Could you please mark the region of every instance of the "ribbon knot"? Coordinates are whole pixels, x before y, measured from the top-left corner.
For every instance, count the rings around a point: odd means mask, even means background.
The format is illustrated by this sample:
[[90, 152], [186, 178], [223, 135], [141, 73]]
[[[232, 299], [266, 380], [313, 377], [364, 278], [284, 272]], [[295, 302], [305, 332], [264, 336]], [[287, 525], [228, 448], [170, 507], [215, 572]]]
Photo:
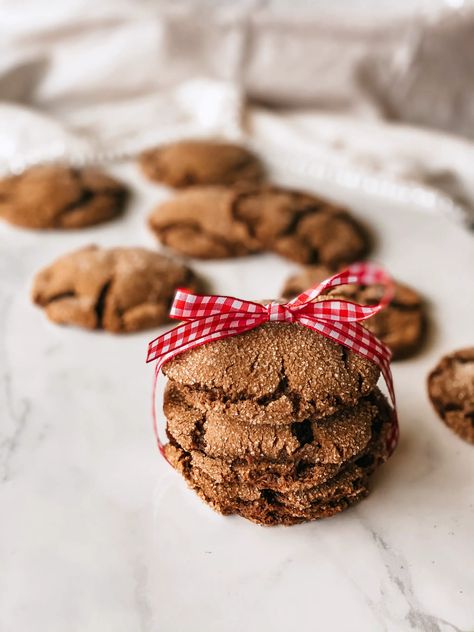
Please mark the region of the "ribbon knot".
[[[224, 338], [244, 333], [267, 322], [293, 322], [304, 326], [347, 348], [377, 364], [385, 380], [392, 402], [395, 408], [395, 397], [390, 366], [391, 351], [359, 322], [376, 314], [389, 303], [393, 295], [393, 282], [383, 269], [369, 263], [358, 263], [314, 286], [286, 303], [272, 302], [266, 305], [227, 296], [199, 296], [184, 290], [177, 290], [169, 316], [185, 322], [168, 332], [149, 342], [147, 362], [157, 360], [155, 372], [155, 390], [158, 376], [163, 365], [177, 355], [201, 345]], [[320, 298], [327, 290], [346, 284], [368, 285], [375, 284], [382, 285], [384, 292], [378, 304], [364, 305], [332, 297]], [[395, 415], [392, 435], [390, 439], [390, 450], [394, 449], [398, 436], [398, 426]], [[156, 417], [154, 411], [155, 432], [161, 449], [156, 426]]]
[[285, 321], [288, 322], [294, 322], [295, 319], [293, 314], [289, 308], [285, 305], [277, 302], [272, 302], [265, 306], [268, 313], [268, 320], [271, 322]]

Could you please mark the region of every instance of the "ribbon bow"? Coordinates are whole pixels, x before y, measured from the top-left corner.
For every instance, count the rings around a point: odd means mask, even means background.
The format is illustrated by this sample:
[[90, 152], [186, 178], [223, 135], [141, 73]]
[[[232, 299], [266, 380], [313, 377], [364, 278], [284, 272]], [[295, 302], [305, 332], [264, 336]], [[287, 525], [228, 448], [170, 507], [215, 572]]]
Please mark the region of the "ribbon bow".
[[[177, 355], [201, 345], [224, 338], [244, 333], [267, 322], [289, 322], [298, 323], [315, 331], [329, 339], [348, 348], [378, 365], [385, 380], [392, 403], [395, 407], [395, 395], [390, 367], [391, 351], [359, 322], [371, 317], [384, 308], [392, 299], [394, 290], [393, 281], [383, 269], [370, 263], [357, 263], [302, 293], [287, 303], [272, 302], [266, 305], [227, 296], [207, 296], [195, 295], [185, 290], [178, 289], [169, 316], [185, 322], [150, 342], [148, 348], [147, 363], [157, 360], [153, 396], [154, 403], [158, 375], [163, 365]], [[379, 303], [372, 305], [362, 305], [349, 301], [331, 298], [315, 301], [326, 290], [345, 284], [369, 285], [378, 284], [385, 288]], [[398, 423], [394, 414], [393, 431], [389, 440], [390, 450], [394, 450], [398, 437]], [[153, 417], [158, 446], [162, 452], [162, 445], [158, 436], [155, 409], [153, 405]]]

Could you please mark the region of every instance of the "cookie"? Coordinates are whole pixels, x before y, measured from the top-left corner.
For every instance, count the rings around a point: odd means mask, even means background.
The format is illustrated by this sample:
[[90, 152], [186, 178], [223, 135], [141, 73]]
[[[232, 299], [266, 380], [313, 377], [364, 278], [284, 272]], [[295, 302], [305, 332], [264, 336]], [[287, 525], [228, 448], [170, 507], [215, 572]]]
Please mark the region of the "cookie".
[[442, 358], [438, 364], [428, 377], [428, 391], [431, 402], [441, 418], [456, 434], [466, 441], [474, 444], [474, 346], [454, 352]]
[[32, 167], [20, 175], [7, 178], [0, 181], [0, 216], [12, 224], [30, 229], [74, 229], [101, 223], [114, 218], [122, 212], [126, 201], [127, 192], [124, 186], [109, 176], [94, 168], [75, 169], [59, 165]]
[[261, 250], [260, 242], [255, 238], [247, 224], [239, 219], [235, 212], [235, 205], [239, 198], [235, 191], [221, 187], [197, 187], [180, 193], [162, 204], [149, 217], [149, 226], [162, 244], [183, 255], [204, 259], [216, 259], [253, 254]]
[[169, 451], [172, 465], [181, 473], [189, 485], [197, 494], [215, 510], [225, 515], [238, 514], [256, 523], [265, 525], [290, 524], [331, 516], [347, 508], [368, 494], [368, 469], [356, 464], [351, 464], [333, 478], [318, 486], [312, 488], [282, 493], [269, 489], [260, 489], [251, 485], [233, 485], [218, 483], [199, 468], [190, 467], [189, 456], [185, 453], [180, 456]]
[[208, 456], [227, 460], [240, 459], [265, 459], [279, 461], [302, 459], [325, 463], [339, 464], [352, 458], [366, 447], [371, 437], [372, 424], [378, 413], [378, 408], [366, 399], [359, 402], [357, 406], [342, 411], [335, 415], [319, 420], [307, 420], [285, 425], [262, 424], [258, 425], [242, 423], [238, 417], [210, 410], [206, 414], [186, 404], [180, 396], [179, 389], [174, 385], [168, 385], [165, 395], [164, 410], [167, 421], [167, 431], [169, 436], [187, 451], [200, 450]]
[[332, 463], [322, 463], [318, 460], [297, 456], [280, 461], [275, 461], [259, 458], [239, 458], [232, 460], [211, 457], [199, 450], [186, 451], [172, 435], [169, 443], [164, 447], [167, 458], [173, 463], [188, 455], [190, 467], [195, 467], [203, 471], [216, 482], [234, 485], [251, 485], [261, 489], [269, 489], [281, 492], [299, 490], [319, 485], [332, 478], [348, 463], [355, 463], [372, 471], [388, 458], [388, 439], [393, 426], [392, 411], [385, 398], [378, 390], [371, 396], [371, 401], [377, 408], [377, 416], [373, 419], [370, 434], [370, 440], [360, 451], [352, 450], [355, 454], [344, 462]]
[[263, 168], [257, 157], [251, 152], [243, 147], [229, 143], [210, 141], [182, 141], [147, 150], [139, 156], [139, 162], [143, 172], [150, 180], [162, 183], [177, 188], [181, 188], [196, 185], [232, 185], [238, 183], [257, 183], [263, 178]]
[[92, 246], [63, 256], [37, 274], [33, 284], [32, 295], [34, 302], [44, 309], [49, 319], [59, 324], [75, 325], [89, 329], [104, 329], [116, 333], [136, 331], [167, 323], [170, 304], [178, 287], [187, 287], [193, 290], [200, 290], [200, 282], [189, 268], [158, 253], [140, 248], [120, 248], [104, 249]]
[[[421, 346], [425, 335], [426, 325], [426, 319], [425, 306], [423, 300], [419, 294], [407, 286], [397, 282], [395, 286], [395, 293], [391, 303], [377, 314], [362, 323], [366, 327], [391, 349], [394, 359], [406, 358], [417, 352]], [[335, 271], [323, 266], [308, 266], [299, 273], [290, 277], [283, 287], [282, 294], [285, 298], [291, 298], [333, 275]], [[380, 286], [365, 286], [347, 285], [337, 287], [330, 291], [328, 295], [337, 295], [352, 301], [368, 305], [377, 303], [381, 298], [383, 290]]]
[[365, 233], [347, 211], [310, 195], [274, 186], [242, 187], [230, 189], [223, 187], [198, 187], [182, 193], [158, 207], [150, 217], [150, 227], [163, 244], [183, 254], [207, 259], [238, 256], [265, 250], [270, 250], [295, 261], [303, 263], [319, 262], [329, 265], [338, 265], [356, 260], [364, 255], [369, 247]]
[[331, 415], [345, 407], [353, 406], [375, 388], [379, 375], [378, 367], [366, 359], [299, 324], [271, 322], [239, 335], [208, 343], [179, 355], [165, 365], [163, 371], [167, 377], [180, 385], [188, 386], [196, 395], [196, 406], [214, 408], [219, 402], [229, 408], [229, 412], [239, 412], [240, 418], [247, 423], [291, 423], [309, 417], [317, 418]]

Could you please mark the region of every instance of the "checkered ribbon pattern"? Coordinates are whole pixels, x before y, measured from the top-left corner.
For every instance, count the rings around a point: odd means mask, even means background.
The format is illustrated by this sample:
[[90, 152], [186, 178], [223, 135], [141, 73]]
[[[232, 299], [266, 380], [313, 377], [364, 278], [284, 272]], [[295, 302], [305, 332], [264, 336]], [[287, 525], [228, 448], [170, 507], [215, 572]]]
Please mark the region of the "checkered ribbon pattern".
[[[204, 344], [221, 339], [241, 334], [268, 322], [287, 322], [300, 324], [353, 351], [378, 365], [385, 381], [394, 409], [394, 422], [388, 442], [390, 453], [394, 450], [398, 441], [398, 423], [396, 415], [396, 402], [390, 365], [391, 351], [360, 323], [385, 308], [393, 297], [394, 287], [392, 279], [383, 269], [371, 263], [355, 263], [341, 272], [312, 287], [286, 303], [271, 302], [265, 305], [228, 296], [209, 295], [205, 296], [193, 294], [184, 289], [177, 290], [170, 312], [170, 317], [184, 322], [175, 328], [151, 341], [148, 348], [147, 362], [156, 361], [153, 395], [153, 411], [154, 427], [159, 449], [163, 454], [163, 447], [158, 432], [155, 405], [157, 380], [163, 365], [177, 355]], [[366, 285], [378, 284], [384, 287], [384, 293], [376, 305], [362, 305], [349, 301], [332, 298], [316, 300], [325, 292], [338, 286], [347, 284]]]

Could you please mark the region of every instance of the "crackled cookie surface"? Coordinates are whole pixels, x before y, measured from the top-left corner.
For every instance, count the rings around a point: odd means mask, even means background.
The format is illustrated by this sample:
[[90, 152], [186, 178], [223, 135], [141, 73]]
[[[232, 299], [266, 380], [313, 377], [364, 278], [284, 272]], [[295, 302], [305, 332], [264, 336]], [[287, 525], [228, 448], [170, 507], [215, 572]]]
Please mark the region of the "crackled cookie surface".
[[255, 155], [244, 147], [229, 143], [197, 140], [177, 142], [148, 150], [140, 154], [139, 161], [143, 172], [151, 180], [163, 183], [176, 188], [182, 188], [197, 185], [212, 185], [216, 184], [229, 185], [240, 183], [255, 183], [260, 181], [264, 173], [260, 162]]
[[337, 265], [360, 258], [367, 250], [368, 244], [364, 232], [348, 212], [314, 196], [278, 187], [261, 186], [257, 187], [238, 187], [231, 189], [224, 187], [198, 187], [182, 193], [159, 206], [150, 217], [150, 226], [160, 241], [178, 252], [191, 256], [203, 258], [216, 258], [238, 256], [264, 250], [271, 250], [290, 259], [304, 263], [321, 262], [330, 265]]
[[95, 168], [76, 169], [59, 165], [32, 167], [20, 175], [0, 180], [0, 216], [11, 224], [32, 229], [74, 229], [104, 222], [113, 218], [121, 213], [126, 202], [127, 190], [122, 184]]
[[179, 451], [173, 452], [169, 451], [168, 456], [172, 464], [184, 477], [191, 488], [206, 502], [217, 511], [225, 515], [238, 514], [258, 524], [267, 525], [274, 525], [278, 524], [289, 525], [330, 516], [343, 510], [368, 495], [368, 474], [363, 467], [352, 465], [339, 473], [333, 478], [318, 486], [299, 491], [281, 493], [270, 489], [259, 489], [252, 485], [243, 484], [236, 486], [216, 482], [204, 472], [196, 468], [190, 468], [187, 456], [179, 455]]
[[167, 377], [182, 385], [190, 387], [190, 398], [196, 393], [196, 406], [228, 405], [249, 423], [289, 423], [302, 420], [310, 416], [321, 417], [332, 414], [346, 406], [353, 405], [375, 388], [379, 375], [379, 369], [371, 362], [301, 325], [286, 323], [268, 323], [246, 333], [206, 344], [179, 355], [162, 368]]
[[235, 462], [228, 468], [221, 460], [202, 457], [202, 453], [185, 451], [177, 444], [173, 442], [164, 447], [168, 460], [184, 477], [191, 488], [218, 512], [225, 514], [237, 513], [259, 524], [268, 525], [282, 524], [287, 525], [330, 516], [343, 510], [365, 497], [369, 492], [369, 475], [388, 458], [387, 439], [392, 422], [381, 409], [381, 416], [373, 426], [372, 439], [363, 454], [341, 466], [315, 464], [313, 468], [289, 473], [290, 463], [279, 464], [279, 470], [272, 473], [267, 470], [276, 466], [270, 461], [245, 465]]
[[442, 358], [438, 364], [428, 377], [428, 391], [430, 399], [439, 415], [447, 425], [464, 440], [474, 444], [474, 347], [457, 351]]
[[[417, 352], [423, 343], [426, 327], [426, 310], [422, 297], [411, 288], [400, 283], [396, 283], [394, 296], [390, 304], [374, 316], [362, 323], [390, 348], [394, 359], [400, 359], [408, 357]], [[306, 266], [301, 272], [290, 277], [285, 284], [281, 294], [288, 299], [333, 275], [335, 271], [323, 266]], [[378, 286], [371, 286], [361, 287], [353, 285], [345, 285], [333, 289], [327, 294], [340, 296], [359, 303], [368, 305], [377, 303], [382, 295], [382, 288]]]
[[350, 459], [340, 463], [322, 463], [316, 458], [302, 458], [296, 457], [278, 461], [261, 458], [238, 458], [230, 460], [207, 456], [202, 450], [185, 451], [174, 438], [170, 437], [170, 443], [165, 446], [166, 453], [175, 454], [175, 458], [187, 458], [188, 467], [196, 467], [208, 474], [214, 481], [222, 483], [252, 485], [259, 489], [270, 489], [282, 492], [305, 489], [319, 485], [334, 477], [350, 462], [365, 467], [375, 469], [388, 458], [388, 440], [393, 428], [392, 410], [381, 394], [377, 391], [374, 399], [379, 411], [372, 424], [370, 441], [364, 448]]
[[135, 331], [166, 323], [171, 302], [178, 287], [187, 287], [198, 292], [200, 288], [200, 282], [189, 268], [160, 254], [141, 248], [119, 248], [105, 249], [91, 246], [63, 256], [37, 274], [33, 284], [32, 295], [34, 302], [44, 309], [49, 319], [59, 324], [69, 324], [91, 329], [102, 328], [116, 333]]
[[372, 424], [378, 413], [377, 407], [366, 400], [361, 401], [357, 406], [321, 420], [308, 418], [302, 421], [284, 425], [264, 424], [248, 424], [229, 412], [211, 410], [202, 412], [186, 403], [180, 395], [179, 387], [171, 382], [166, 390], [164, 411], [168, 421], [168, 434], [187, 451], [201, 450], [208, 456], [231, 460], [238, 458], [245, 459], [262, 458], [282, 461], [290, 459], [308, 459], [322, 463], [339, 463], [349, 460], [364, 449], [370, 440]]

